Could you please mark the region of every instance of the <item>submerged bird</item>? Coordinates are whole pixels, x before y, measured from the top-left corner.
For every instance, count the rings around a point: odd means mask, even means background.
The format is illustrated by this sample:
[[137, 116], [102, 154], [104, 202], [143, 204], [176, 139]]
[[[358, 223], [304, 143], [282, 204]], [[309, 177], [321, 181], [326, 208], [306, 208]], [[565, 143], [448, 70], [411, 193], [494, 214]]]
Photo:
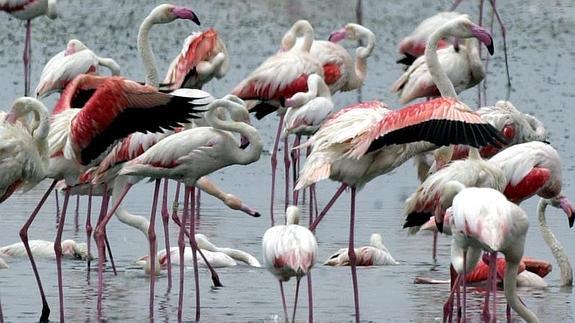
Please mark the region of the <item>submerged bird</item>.
[[[88, 258], [87, 247], [85, 243], [77, 243], [73, 240], [62, 240], [62, 254], [64, 258], [73, 259], [84, 260]], [[30, 249], [35, 258], [48, 259], [56, 259], [54, 248], [54, 244], [52, 241], [38, 240], [29, 240]], [[0, 247], [0, 255], [6, 257], [28, 257], [23, 243], [19, 242], [6, 246]]]
[[[383, 240], [380, 234], [375, 233], [371, 235], [369, 246], [363, 246], [355, 249], [355, 253], [357, 257], [357, 266], [370, 266], [393, 265], [400, 264], [391, 255], [389, 251], [383, 243]], [[342, 248], [328, 258], [324, 263], [324, 265], [337, 266], [349, 266], [350, 264], [348, 248]]]

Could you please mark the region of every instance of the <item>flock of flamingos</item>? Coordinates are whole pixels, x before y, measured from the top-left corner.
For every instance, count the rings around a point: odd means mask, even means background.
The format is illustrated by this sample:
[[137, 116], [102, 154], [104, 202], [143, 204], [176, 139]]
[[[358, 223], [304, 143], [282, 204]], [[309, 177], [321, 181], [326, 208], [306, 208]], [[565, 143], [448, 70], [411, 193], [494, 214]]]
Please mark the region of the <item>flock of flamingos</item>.
[[[61, 241], [70, 194], [88, 195], [90, 207], [92, 195], [102, 196], [100, 215], [93, 231], [97, 249], [98, 273], [98, 316], [102, 310], [105, 266], [113, 262], [106, 236], [106, 225], [113, 215], [142, 231], [149, 240], [150, 254], [139, 259], [152, 278], [166, 266], [171, 285], [171, 264], [180, 264], [178, 319], [182, 319], [184, 265], [189, 257], [194, 268], [196, 321], [200, 319], [200, 292], [198, 286], [198, 257], [202, 257], [204, 265], [220, 266], [226, 261], [242, 260], [253, 266], [260, 266], [256, 258], [239, 250], [215, 247], [205, 236], [195, 233], [195, 187], [215, 196], [231, 207], [255, 216], [261, 216], [232, 194], [220, 191], [205, 175], [233, 164], [247, 165], [259, 160], [263, 144], [258, 130], [249, 122], [252, 111], [258, 120], [274, 112], [280, 117], [272, 155], [271, 226], [262, 237], [263, 265], [279, 280], [285, 321], [289, 319], [282, 283], [296, 277], [295, 301], [291, 318], [295, 320], [299, 283], [315, 264], [318, 245], [313, 232], [337, 198], [348, 189], [351, 193], [349, 247], [334, 254], [325, 264], [351, 266], [356, 322], [361, 321], [356, 266], [396, 264], [378, 235], [372, 235], [372, 247], [354, 248], [355, 192], [377, 176], [387, 173], [414, 157], [421, 184], [405, 202], [405, 226], [411, 234], [424, 229], [451, 235], [451, 293], [444, 307], [444, 321], [453, 321], [453, 299], [457, 298], [456, 320], [466, 321], [466, 285], [480, 280], [489, 282], [481, 320], [496, 322], [495, 302], [488, 303], [501, 280], [508, 305], [527, 322], [538, 322], [537, 315], [528, 309], [516, 294], [516, 285], [546, 286], [542, 279], [551, 269], [548, 263], [523, 256], [529, 221], [519, 204], [534, 195], [540, 196], [539, 219], [544, 237], [559, 264], [562, 284], [572, 285], [572, 270], [560, 244], [545, 224], [545, 208], [549, 205], [564, 210], [571, 227], [575, 219], [574, 207], [562, 192], [561, 162], [557, 151], [546, 142], [547, 132], [541, 122], [505, 101], [474, 111], [456, 97], [459, 92], [476, 86], [486, 76], [480, 53], [483, 45], [492, 56], [495, 47], [489, 31], [471, 21], [469, 16], [452, 11], [442, 12], [425, 20], [398, 45], [407, 69], [392, 87], [404, 104], [421, 97], [428, 99], [392, 111], [381, 101], [361, 102], [336, 111], [330, 96], [362, 87], [369, 58], [376, 44], [374, 32], [354, 22], [332, 33], [328, 40], [315, 40], [310, 22], [298, 20], [281, 40], [277, 53], [270, 56], [226, 96], [217, 99], [199, 88], [214, 77], [223, 78], [229, 67], [229, 56], [224, 42], [213, 28], [191, 34], [185, 41], [181, 53], [174, 59], [164, 80], [160, 82], [149, 38], [151, 27], [181, 19], [200, 25], [200, 18], [190, 9], [168, 4], [159, 5], [143, 20], [138, 33], [138, 50], [146, 72], [143, 84], [120, 77], [120, 66], [112, 59], [99, 57], [80, 41], [72, 40], [46, 64], [33, 97], [28, 96], [30, 81], [30, 43], [31, 19], [41, 15], [56, 18], [55, 0], [0, 0], [0, 9], [26, 22], [25, 64], [25, 96], [15, 100], [10, 110], [0, 116], [0, 202], [4, 202], [17, 190], [28, 190], [48, 177], [52, 183], [20, 231], [22, 243], [0, 248], [0, 255], [7, 257], [26, 254], [30, 259], [43, 303], [40, 322], [48, 322], [50, 311], [34, 259], [46, 252], [56, 258], [58, 274], [60, 321], [64, 321], [61, 256], [85, 256], [90, 268], [91, 219], [87, 217], [87, 252], [72, 241]], [[65, 194], [55, 242], [29, 241], [27, 232], [45, 201], [57, 185]], [[155, 180], [150, 219], [129, 213], [120, 204], [132, 186], [143, 179]], [[273, 214], [277, 155], [280, 138], [284, 143], [286, 224], [277, 224]], [[167, 206], [168, 179], [177, 182], [176, 202], [183, 183], [183, 212], [174, 211], [172, 220], [180, 227], [177, 248], [170, 248], [168, 234], [169, 213]], [[316, 183], [327, 178], [342, 184], [320, 213], [315, 198]], [[160, 192], [166, 249], [158, 253], [154, 225]], [[299, 225], [300, 192], [309, 189], [310, 220], [308, 226]], [[61, 96], [50, 113], [40, 100], [57, 91]], [[308, 274], [308, 320], [313, 322], [311, 278]], [[150, 279], [149, 316], [154, 317], [154, 279]], [[359, 45], [353, 55], [339, 43], [345, 39]], [[108, 66], [113, 76], [98, 75], [100, 66]], [[217, 251], [227, 253], [225, 261], [209, 255]], [[288, 135], [296, 136], [293, 146], [288, 149]], [[419, 278], [420, 283], [441, 283], [431, 279]], [[214, 284], [219, 284], [216, 272], [211, 268]]]

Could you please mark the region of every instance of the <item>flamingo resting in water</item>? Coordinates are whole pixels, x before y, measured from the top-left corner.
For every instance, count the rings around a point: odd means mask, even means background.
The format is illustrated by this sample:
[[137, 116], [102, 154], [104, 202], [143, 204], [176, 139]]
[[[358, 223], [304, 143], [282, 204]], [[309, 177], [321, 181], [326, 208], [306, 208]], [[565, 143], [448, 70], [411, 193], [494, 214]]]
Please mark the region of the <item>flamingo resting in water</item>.
[[[278, 279], [279, 283], [285, 319], [287, 321], [288, 316], [287, 309], [283, 287], [283, 282], [287, 281], [292, 277], [296, 277], [296, 287], [292, 322], [295, 322], [295, 318], [300, 280], [305, 275], [309, 273], [314, 264], [317, 252], [317, 242], [313, 233], [308, 229], [299, 225], [299, 209], [295, 206], [289, 206], [286, 211], [286, 225], [277, 225], [270, 228], [266, 231], [262, 239], [263, 260], [264, 266], [269, 271]], [[310, 321], [314, 320], [310, 316]]]
[[[89, 256], [87, 249], [86, 243], [78, 243], [73, 240], [68, 239], [62, 241], [62, 256], [71, 259], [86, 260]], [[31, 250], [35, 257], [43, 259], [55, 259], [54, 246], [53, 241], [37, 240], [29, 240], [29, 245]], [[22, 242], [18, 242], [7, 246], [0, 247], [0, 255], [8, 257], [23, 257], [27, 256], [26, 250]]]
[[[400, 264], [391, 255], [391, 254], [384, 244], [381, 235], [375, 233], [370, 236], [370, 245], [356, 248], [355, 252], [357, 256], [357, 266], [370, 266], [393, 265]], [[324, 263], [324, 265], [337, 266], [349, 266], [350, 262], [348, 250], [347, 248], [342, 248], [328, 258]]]
[[0, 0], [0, 11], [4, 11], [17, 18], [26, 21], [26, 32], [23, 59], [24, 64], [25, 86], [24, 96], [28, 96], [30, 88], [31, 58], [31, 20], [39, 16], [44, 15], [51, 19], [57, 18], [56, 4], [56, 0]]

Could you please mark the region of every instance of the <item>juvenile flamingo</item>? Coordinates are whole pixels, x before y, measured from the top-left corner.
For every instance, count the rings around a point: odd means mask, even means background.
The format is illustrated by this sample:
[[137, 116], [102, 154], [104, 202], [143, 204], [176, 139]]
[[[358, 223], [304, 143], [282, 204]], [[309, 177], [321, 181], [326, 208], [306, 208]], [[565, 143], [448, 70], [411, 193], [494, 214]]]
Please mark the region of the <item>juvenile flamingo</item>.
[[[295, 318], [300, 280], [305, 275], [309, 273], [314, 264], [317, 252], [317, 242], [313, 233], [308, 229], [299, 225], [299, 209], [295, 206], [289, 206], [286, 211], [286, 225], [277, 225], [270, 228], [266, 231], [262, 239], [262, 247], [264, 267], [274, 275], [279, 281], [285, 321], [288, 322], [288, 316], [287, 309], [283, 287], [283, 282], [287, 281], [292, 277], [296, 277], [296, 287], [292, 322], [295, 322]], [[314, 321], [311, 317], [309, 321]]]
[[[355, 252], [357, 256], [357, 266], [370, 266], [393, 265], [400, 264], [391, 255], [391, 254], [384, 244], [381, 235], [375, 233], [370, 236], [370, 245], [356, 248]], [[347, 248], [342, 248], [328, 258], [324, 263], [324, 265], [337, 266], [346, 266], [350, 265], [350, 261]]]
[[[496, 265], [497, 253], [501, 252], [505, 257], [506, 263], [504, 278], [504, 290], [508, 304], [524, 319], [528, 322], [538, 322], [537, 318], [520, 300], [516, 292], [516, 280], [519, 264], [523, 255], [526, 234], [529, 226], [527, 216], [523, 210], [513, 203], [508, 201], [504, 195], [498, 191], [488, 188], [467, 188], [459, 182], [453, 181], [445, 185], [441, 198], [442, 205], [446, 207], [451, 205], [452, 209], [451, 228], [453, 235], [451, 246], [451, 262], [458, 275], [449, 298], [444, 308], [444, 315], [448, 316], [452, 315], [450, 309], [453, 295], [456, 289], [463, 283], [463, 307], [462, 318], [466, 321], [466, 280], [462, 278], [475, 266], [480, 257], [482, 250], [489, 253], [489, 262], [491, 269], [490, 279], [493, 283], [488, 294], [492, 289], [495, 300], [496, 286]], [[496, 303], [494, 300], [492, 320], [495, 320], [495, 307]]]
[[24, 65], [25, 87], [24, 96], [28, 96], [30, 88], [31, 58], [31, 20], [39, 16], [44, 15], [51, 19], [57, 18], [56, 5], [56, 0], [0, 0], [0, 11], [4, 11], [17, 18], [26, 21], [26, 33], [23, 58]]
[[73, 39], [69, 41], [65, 50], [58, 53], [47, 62], [43, 69], [37, 86], [35, 92], [37, 98], [44, 98], [52, 93], [62, 91], [66, 86], [70, 82], [79, 74], [98, 73], [98, 66], [104, 66], [108, 68], [114, 76], [120, 75], [120, 66], [112, 59], [99, 57], [78, 39]]

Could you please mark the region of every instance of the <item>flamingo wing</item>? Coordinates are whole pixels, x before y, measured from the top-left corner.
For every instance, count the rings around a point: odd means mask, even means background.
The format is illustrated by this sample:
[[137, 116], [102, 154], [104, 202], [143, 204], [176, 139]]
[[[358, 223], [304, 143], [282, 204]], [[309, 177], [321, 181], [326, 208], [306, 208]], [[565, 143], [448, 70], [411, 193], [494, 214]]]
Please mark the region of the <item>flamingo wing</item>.
[[[97, 89], [82, 109], [72, 121], [71, 132], [74, 142], [71, 147], [74, 152], [74, 156], [82, 165], [87, 165], [102, 154], [116, 141], [134, 132], [161, 132], [165, 129], [172, 129], [187, 121], [192, 117], [198, 106], [205, 106], [205, 102], [199, 104], [195, 101], [204, 99], [210, 95], [205, 92], [198, 92], [198, 97], [181, 97], [159, 92], [155, 88], [143, 85], [117, 77], [108, 77]], [[69, 149], [65, 154], [67, 159], [71, 157]]]

